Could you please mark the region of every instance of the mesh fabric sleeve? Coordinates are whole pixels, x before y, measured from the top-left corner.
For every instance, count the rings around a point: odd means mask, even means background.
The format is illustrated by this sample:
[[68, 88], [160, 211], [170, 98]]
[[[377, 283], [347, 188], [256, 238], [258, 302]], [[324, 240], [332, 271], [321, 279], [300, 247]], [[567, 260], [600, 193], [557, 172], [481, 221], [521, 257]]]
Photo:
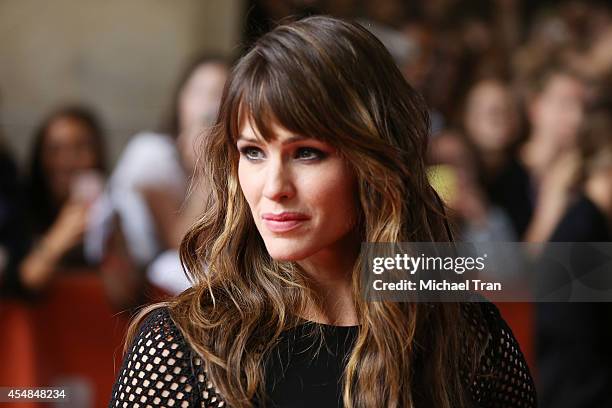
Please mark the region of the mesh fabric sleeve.
[[201, 358], [193, 352], [172, 320], [167, 308], [159, 308], [150, 313], [143, 321], [125, 357], [113, 389], [109, 408], [186, 407], [224, 407], [225, 403], [220, 399], [206, 375]]
[[477, 406], [491, 408], [530, 408], [537, 407], [536, 389], [528, 367], [518, 344], [511, 330], [501, 316], [496, 306], [488, 302], [464, 304], [468, 321], [473, 332], [485, 345], [483, 353], [477, 365], [479, 370], [470, 386], [471, 395]]

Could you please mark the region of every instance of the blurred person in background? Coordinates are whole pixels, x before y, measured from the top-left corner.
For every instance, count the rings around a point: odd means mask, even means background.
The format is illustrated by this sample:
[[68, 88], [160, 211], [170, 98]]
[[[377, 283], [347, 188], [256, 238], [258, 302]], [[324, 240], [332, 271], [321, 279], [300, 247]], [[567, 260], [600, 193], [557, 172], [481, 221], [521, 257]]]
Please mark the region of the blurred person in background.
[[400, 31], [405, 37], [407, 42], [412, 45], [410, 55], [400, 67], [405, 79], [422, 94], [426, 101], [432, 116], [432, 130], [434, 134], [443, 129], [450, 120], [452, 113], [451, 107], [457, 88], [460, 51], [460, 45], [456, 38], [445, 29], [443, 30], [427, 21], [416, 18], [405, 21]]
[[[193, 178], [197, 162], [197, 152], [203, 140], [216, 118], [218, 112], [221, 96], [229, 68], [229, 61], [224, 57], [213, 55], [202, 55], [193, 60], [184, 72], [178, 84], [173, 100], [170, 116], [170, 124], [166, 132], [176, 138], [180, 161], [188, 182], [193, 182], [190, 194], [181, 196], [179, 204], [181, 208], [176, 227], [175, 235], [170, 242], [169, 248], [177, 248], [185, 232], [191, 225], [197, 215], [201, 213], [202, 207], [201, 193], [204, 186]], [[168, 216], [167, 212], [161, 211], [160, 215]]]
[[464, 99], [473, 82], [484, 76], [491, 76], [502, 72], [505, 76], [509, 75], [508, 63], [510, 52], [518, 36], [518, 6], [513, 2], [488, 2], [484, 1], [458, 2], [439, 2], [415, 3], [403, 6], [409, 10], [401, 25], [401, 31], [411, 43], [415, 44], [412, 57], [401, 68], [407, 80], [423, 94], [434, 115], [434, 125], [432, 129], [434, 135], [441, 127], [436, 125], [460, 121], [461, 112], [456, 101]]
[[609, 5], [604, 2], [592, 1], [578, 1], [574, 0], [561, 2], [542, 7], [535, 12], [523, 44], [515, 50], [513, 57], [513, 67], [520, 83], [529, 79], [534, 70], [553, 59], [561, 59], [564, 63], [588, 77], [594, 78], [606, 72], [612, 65], [612, 53], [609, 46], [610, 37], [612, 33], [612, 15]]
[[92, 259], [115, 259], [129, 257], [123, 263], [123, 267], [146, 273], [150, 283], [170, 294], [179, 293], [191, 285], [182, 271], [177, 251], [181, 240], [188, 228], [202, 210], [203, 200], [202, 189], [206, 187], [194, 182], [192, 191], [188, 189], [196, 163], [196, 144], [206, 133], [216, 116], [229, 65], [223, 57], [205, 55], [195, 59], [187, 68], [181, 78], [174, 96], [169, 125], [164, 133], [142, 132], [132, 138], [121, 155], [109, 181], [109, 188], [103, 204], [97, 208], [98, 228], [94, 227], [88, 234], [88, 245]]
[[573, 25], [582, 28], [581, 32], [577, 35], [579, 46], [572, 49], [567, 50], [565, 55], [568, 65], [580, 72], [585, 76], [592, 79], [597, 79], [603, 77], [612, 70], [612, 47], [610, 46], [612, 39], [612, 12], [602, 4], [593, 4], [587, 7], [583, 4], [576, 7], [583, 7], [582, 14]]
[[338, 12], [342, 14], [348, 13], [349, 14], [354, 13], [357, 8], [356, 0], [338, 0], [334, 1], [314, 0], [246, 0], [246, 12], [242, 45], [242, 51], [246, 51], [259, 37], [272, 29], [278, 21], [289, 16], [308, 16], [306, 15], [325, 13], [334, 14]]
[[102, 176], [105, 170], [104, 147], [102, 130], [98, 120], [92, 112], [80, 106], [72, 106], [59, 109], [44, 120], [35, 135], [31, 154], [30, 167], [26, 188], [28, 217], [32, 243], [31, 249], [21, 264], [19, 272], [22, 284], [31, 291], [40, 291], [47, 285], [54, 275], [62, 270], [81, 269], [87, 266], [83, 253], [82, 240], [86, 228], [91, 205], [102, 189]]
[[505, 211], [511, 219], [516, 236], [520, 237], [526, 230], [532, 211], [530, 192], [529, 175], [516, 156], [516, 150], [519, 140], [519, 116], [517, 102], [508, 83], [501, 79], [493, 78], [485, 78], [475, 83], [468, 92], [463, 113], [463, 133], [475, 151], [479, 177], [488, 199]]
[[22, 194], [17, 167], [11, 156], [6, 148], [0, 134], [0, 295], [13, 295], [19, 292], [20, 287], [17, 270], [18, 263], [27, 249], [27, 240], [24, 228]]
[[[538, 303], [536, 332], [537, 346], [537, 361], [541, 406], [558, 408], [571, 407], [612, 407], [612, 353], [609, 346], [612, 341], [612, 308], [609, 303]], [[550, 242], [610, 242], [612, 237], [612, 111], [609, 107], [596, 109], [585, 118], [579, 137], [579, 160], [580, 188], [576, 198], [565, 212], [550, 237]], [[590, 271], [588, 259], [593, 260], [593, 253], [588, 253], [583, 266], [585, 275]]]
[[[574, 241], [588, 241], [597, 242], [608, 241], [612, 238], [610, 226], [612, 219], [612, 107], [594, 109], [588, 114], [582, 124], [578, 142], [580, 190], [552, 235], [551, 240], [559, 240], [563, 234], [561, 233], [563, 229], [573, 230], [570, 235], [575, 237]], [[567, 224], [575, 213], [592, 213], [580, 221], [576, 220], [571, 227]], [[589, 209], [584, 212], [581, 208]]]
[[[178, 135], [177, 142], [181, 161], [186, 173], [188, 188], [182, 199], [176, 220], [167, 220], [174, 223], [177, 239], [148, 266], [147, 279], [171, 294], [178, 294], [191, 285], [183, 272], [178, 253], [178, 247], [184, 235], [204, 210], [204, 205], [207, 188], [202, 179], [196, 178], [198, 157], [196, 153], [200, 148], [217, 116], [223, 88], [229, 71], [229, 60], [219, 56], [201, 56], [186, 70], [175, 96], [171, 114], [172, 118], [169, 133]], [[167, 213], [159, 211], [160, 218]]]
[[574, 193], [578, 169], [577, 134], [584, 115], [584, 110], [587, 99], [587, 87], [580, 75], [563, 65], [553, 61], [540, 68], [531, 81], [531, 91], [526, 102], [526, 109], [530, 130], [528, 138], [520, 153], [520, 158], [529, 173], [534, 197], [534, 210], [532, 219], [523, 238], [530, 242], [544, 242], [548, 240], [553, 229], [566, 209]]
[[451, 210], [449, 214], [453, 223], [458, 230], [458, 240], [470, 242], [503, 241], [516, 241], [516, 236], [510, 219], [503, 209], [490, 202], [487, 195], [479, 181], [476, 162], [476, 154], [472, 147], [462, 135], [453, 131], [445, 131], [432, 139], [430, 147], [430, 162], [435, 165], [430, 168], [431, 182]]

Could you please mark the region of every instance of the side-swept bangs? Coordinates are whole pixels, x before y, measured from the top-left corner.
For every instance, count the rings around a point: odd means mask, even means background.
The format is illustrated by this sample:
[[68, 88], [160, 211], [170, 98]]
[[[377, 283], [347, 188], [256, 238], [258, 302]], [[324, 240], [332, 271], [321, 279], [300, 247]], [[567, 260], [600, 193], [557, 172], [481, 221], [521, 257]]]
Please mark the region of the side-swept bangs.
[[[225, 122], [227, 142], [234, 144], [240, 136], [241, 128], [247, 120], [267, 142], [274, 138], [273, 125], [277, 124], [297, 135], [319, 139], [338, 147], [340, 139], [345, 139], [350, 135], [357, 136], [364, 131], [363, 119], [364, 104], [354, 90], [357, 85], [338, 78], [348, 76], [341, 72], [338, 55], [332, 58], [331, 51], [321, 48], [315, 39], [309, 38], [296, 27], [280, 27], [275, 31], [267, 34], [259, 40], [256, 46], [247, 53], [233, 69], [228, 82], [226, 98], [227, 118]], [[339, 48], [336, 53], [351, 53], [347, 50], [343, 50]]]

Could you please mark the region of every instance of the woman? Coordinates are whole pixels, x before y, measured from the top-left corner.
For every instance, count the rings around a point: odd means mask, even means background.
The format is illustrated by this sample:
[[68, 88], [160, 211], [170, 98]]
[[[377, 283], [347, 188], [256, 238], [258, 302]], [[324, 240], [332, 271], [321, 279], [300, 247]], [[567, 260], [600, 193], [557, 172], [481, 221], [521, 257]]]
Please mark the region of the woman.
[[[195, 165], [195, 137], [211, 124], [218, 112], [219, 103], [228, 68], [226, 61], [219, 56], [203, 55], [192, 62], [182, 76], [173, 99], [170, 122], [166, 133], [142, 132], [134, 136], [127, 145], [110, 178], [108, 199], [99, 201], [100, 215], [98, 222], [99, 228], [92, 228], [86, 239], [92, 249], [90, 256], [94, 260], [119, 258], [117, 253], [128, 253], [125, 265], [134, 264], [136, 268], [146, 269], [149, 280], [157, 286], [171, 293], [179, 293], [191, 285], [182, 272], [177, 250], [181, 239], [202, 210], [202, 201], [200, 191], [196, 189], [187, 200], [187, 182]], [[112, 245], [113, 241], [125, 241], [125, 245]]]
[[17, 267], [27, 248], [27, 241], [24, 228], [23, 199], [18, 174], [17, 166], [5, 145], [3, 136], [0, 132], [0, 297], [7, 295], [15, 295], [19, 291]]
[[528, 172], [532, 189], [535, 193], [533, 199], [533, 213], [522, 239], [529, 242], [545, 242], [549, 240], [554, 229], [575, 196], [575, 189], [579, 166], [579, 157], [575, 152], [578, 140], [578, 133], [580, 125], [583, 120], [585, 107], [588, 100], [588, 91], [584, 78], [571, 69], [552, 61], [544, 65], [534, 74], [529, 86], [530, 90], [526, 107], [530, 131], [527, 141], [520, 149], [519, 159]]
[[516, 157], [516, 152], [519, 140], [519, 115], [509, 84], [501, 80], [493, 78], [478, 80], [468, 92], [463, 113], [463, 130], [466, 137], [475, 150], [477, 156], [475, 161], [485, 192], [492, 204], [499, 206], [511, 219], [516, 235], [520, 238], [527, 227], [531, 216], [530, 185], [528, 173]]
[[42, 124], [36, 134], [32, 154], [30, 174], [26, 189], [29, 211], [29, 218], [34, 245], [20, 266], [20, 280], [27, 289], [35, 291], [44, 288], [55, 272], [62, 268], [86, 266], [83, 252], [82, 239], [86, 226], [91, 203], [102, 187], [100, 177], [105, 168], [102, 130], [95, 115], [85, 108], [76, 106], [62, 108], [52, 113]]
[[534, 406], [535, 396], [531, 378], [512, 334], [492, 305], [365, 302], [359, 294], [361, 256], [359, 242], [448, 241], [444, 217], [426, 177], [424, 162], [428, 124], [426, 108], [405, 81], [380, 42], [361, 26], [326, 17], [313, 17], [279, 27], [262, 37], [232, 70], [225, 88], [216, 127], [208, 139], [202, 166], [211, 190], [205, 212], [181, 244], [182, 259], [195, 280], [195, 286], [164, 305], [147, 308], [140, 316], [150, 313], [136, 334], [136, 321], [129, 336], [133, 343], [113, 392], [111, 408], [137, 402], [145, 406], [292, 406], [352, 406], [356, 407], [469, 406], [472, 401], [485, 406]]
[[[612, 354], [609, 349], [612, 333], [608, 323], [612, 315], [612, 309], [609, 303], [584, 303], [538, 303], [536, 317], [537, 359], [540, 376], [540, 404], [545, 407], [603, 407], [612, 405]], [[612, 242], [612, 147], [612, 109], [598, 107], [587, 114], [578, 132], [579, 180], [578, 194], [563, 215], [551, 235], [549, 242]], [[581, 272], [588, 283], [590, 268], [598, 258], [585, 246], [575, 250], [573, 256], [583, 260]]]

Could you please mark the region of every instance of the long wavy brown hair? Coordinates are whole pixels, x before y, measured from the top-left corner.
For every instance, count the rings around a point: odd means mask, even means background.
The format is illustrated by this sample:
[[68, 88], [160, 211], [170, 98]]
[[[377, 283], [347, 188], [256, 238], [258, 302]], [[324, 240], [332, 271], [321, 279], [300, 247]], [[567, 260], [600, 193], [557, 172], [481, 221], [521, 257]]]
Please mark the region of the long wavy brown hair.
[[[298, 324], [307, 304], [316, 300], [307, 276], [296, 263], [275, 261], [267, 252], [240, 187], [237, 174], [239, 155], [236, 144], [242, 122], [247, 116], [266, 140], [274, 137], [270, 124], [277, 123], [293, 133], [323, 140], [339, 150], [358, 178], [359, 231], [363, 242], [450, 241], [443, 209], [427, 179], [425, 165], [429, 120], [423, 100], [406, 82], [383, 45], [361, 25], [328, 17], [317, 16], [281, 25], [260, 38], [249, 52], [235, 64], [225, 88], [218, 119], [203, 148], [201, 163], [202, 178], [209, 187], [207, 210], [187, 234], [180, 248], [181, 259], [195, 285], [166, 304], [190, 346], [204, 359], [209, 378], [230, 407], [253, 407], [253, 400], [264, 401], [264, 363], [284, 331]], [[475, 352], [461, 347], [464, 330], [459, 304], [366, 302], [360, 294], [362, 257], [358, 257], [352, 275], [355, 305], [360, 324], [352, 352], [347, 358], [343, 381], [343, 400], [346, 407], [452, 407], [466, 405], [465, 385], [470, 373], [464, 370], [467, 361], [476, 361]], [[138, 324], [137, 319], [132, 326], [132, 336]], [[153, 308], [143, 310], [140, 318]]]

